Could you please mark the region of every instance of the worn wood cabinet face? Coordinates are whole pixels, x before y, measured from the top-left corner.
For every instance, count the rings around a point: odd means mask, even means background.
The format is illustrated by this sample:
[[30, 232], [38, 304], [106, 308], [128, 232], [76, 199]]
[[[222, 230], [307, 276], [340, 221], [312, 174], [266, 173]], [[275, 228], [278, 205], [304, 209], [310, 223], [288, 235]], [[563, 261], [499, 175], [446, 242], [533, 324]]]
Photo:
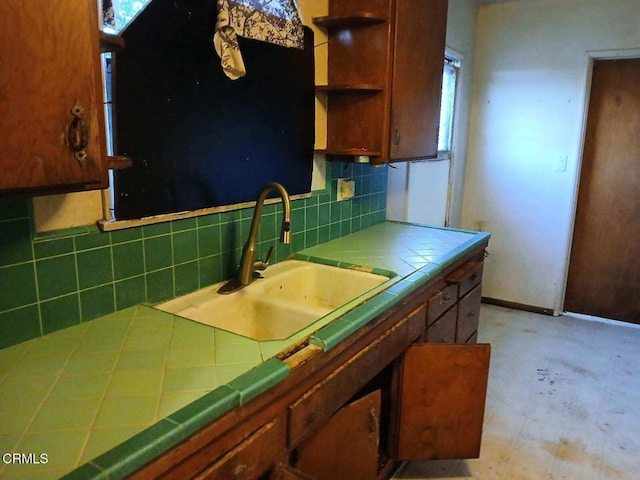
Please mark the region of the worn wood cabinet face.
[[266, 424], [244, 441], [231, 450], [223, 457], [204, 471], [193, 477], [202, 480], [226, 480], [230, 479], [243, 480], [256, 480], [271, 469], [275, 458], [285, 450], [286, 428], [284, 420], [279, 417]]
[[399, 397], [399, 425], [397, 443], [397, 459], [402, 460], [448, 459], [475, 458], [479, 457], [481, 440], [490, 356], [490, 346], [486, 344], [469, 345], [415, 344], [406, 351], [403, 361]]
[[333, 416], [307, 441], [302, 443], [296, 450], [296, 468], [317, 480], [336, 480], [348, 476], [349, 480], [368, 480], [376, 478], [378, 465], [379, 424], [381, 397], [381, 392], [377, 390], [343, 407]]
[[[99, 47], [97, 4], [96, 0], [69, 0], [62, 2], [44, 2], [37, 0], [1, 0], [0, 7], [2, 26], [0, 33], [0, 175], [0, 193], [26, 192], [41, 193], [106, 187], [107, 176], [104, 127], [104, 114]], [[75, 118], [71, 111], [76, 103], [83, 109], [70, 132], [70, 126]], [[71, 145], [79, 150], [85, 141], [84, 153], [74, 154]]]
[[428, 327], [426, 334], [426, 341], [430, 343], [454, 343], [456, 340], [457, 312], [457, 308], [451, 308], [448, 312], [441, 316]]

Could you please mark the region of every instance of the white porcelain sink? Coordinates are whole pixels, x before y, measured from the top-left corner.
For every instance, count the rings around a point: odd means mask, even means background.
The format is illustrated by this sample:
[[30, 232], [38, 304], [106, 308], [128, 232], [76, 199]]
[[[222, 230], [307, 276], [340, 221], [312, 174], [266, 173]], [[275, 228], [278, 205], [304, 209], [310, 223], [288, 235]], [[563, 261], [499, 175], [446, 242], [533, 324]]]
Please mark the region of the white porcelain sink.
[[207, 287], [167, 302], [154, 306], [159, 309], [202, 323], [261, 341], [285, 339], [313, 324], [319, 319], [351, 302], [360, 303], [377, 293], [376, 287], [389, 280], [387, 276], [296, 260], [288, 260], [269, 267], [263, 273], [263, 278], [256, 280], [248, 286], [234, 293], [223, 295], [217, 293], [218, 288], [225, 282]]

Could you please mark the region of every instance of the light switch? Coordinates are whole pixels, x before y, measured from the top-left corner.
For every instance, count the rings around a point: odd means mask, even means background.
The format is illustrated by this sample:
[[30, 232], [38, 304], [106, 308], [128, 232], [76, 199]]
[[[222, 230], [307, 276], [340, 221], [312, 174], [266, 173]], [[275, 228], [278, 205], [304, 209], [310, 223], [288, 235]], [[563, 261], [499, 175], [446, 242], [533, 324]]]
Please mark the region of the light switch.
[[567, 168], [567, 164], [568, 156], [566, 155], [560, 155], [556, 157], [554, 164], [554, 171], [557, 172], [565, 172]]

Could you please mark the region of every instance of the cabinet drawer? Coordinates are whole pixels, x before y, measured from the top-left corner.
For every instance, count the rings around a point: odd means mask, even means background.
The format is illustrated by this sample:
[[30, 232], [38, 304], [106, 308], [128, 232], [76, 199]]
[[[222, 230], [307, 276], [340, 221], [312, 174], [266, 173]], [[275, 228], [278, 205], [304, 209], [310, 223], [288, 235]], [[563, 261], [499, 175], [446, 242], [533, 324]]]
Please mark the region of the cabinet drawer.
[[481, 287], [478, 285], [470, 292], [459, 301], [458, 310], [458, 316], [456, 336], [456, 343], [464, 343], [477, 331], [478, 326], [481, 302]]
[[274, 460], [286, 449], [286, 423], [282, 416], [266, 424], [230, 451], [213, 465], [194, 477], [199, 480], [209, 479], [214, 480], [254, 480], [259, 478], [273, 466]]
[[427, 329], [426, 340], [429, 343], [454, 343], [456, 338], [456, 328], [457, 308], [451, 308], [448, 312], [443, 315], [437, 320]]
[[462, 297], [473, 288], [480, 283], [482, 278], [483, 262], [481, 261], [469, 261], [456, 270], [445, 279], [450, 283], [459, 286], [458, 292], [458, 296]]
[[428, 308], [427, 321], [429, 325], [456, 303], [458, 294], [458, 284], [451, 284], [446, 287], [433, 296], [428, 301]]
[[381, 370], [395, 359], [415, 340], [424, 332], [425, 318], [425, 307], [422, 305], [380, 336], [376, 340], [352, 357], [343, 365], [332, 372], [321, 382], [309, 390], [295, 402], [289, 406], [289, 414], [288, 441], [289, 447], [295, 446], [307, 435], [316, 430], [322, 425], [359, 390], [365, 385]]

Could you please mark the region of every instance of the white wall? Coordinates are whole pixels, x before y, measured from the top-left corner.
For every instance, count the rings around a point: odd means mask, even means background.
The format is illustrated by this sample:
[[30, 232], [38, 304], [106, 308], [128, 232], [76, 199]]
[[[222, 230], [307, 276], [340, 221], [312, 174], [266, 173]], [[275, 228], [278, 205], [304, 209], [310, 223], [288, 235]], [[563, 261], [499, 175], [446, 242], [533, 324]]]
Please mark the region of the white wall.
[[[628, 49], [640, 49], [640, 0], [526, 0], [479, 7], [475, 57], [474, 90], [471, 118], [462, 223], [465, 228], [483, 227], [492, 234], [484, 276], [483, 296], [561, 311], [571, 238], [590, 70], [590, 56], [603, 57], [602, 50], [626, 56]], [[567, 158], [566, 171], [561, 165]]]
[[[462, 56], [462, 64], [460, 72], [453, 142], [453, 165], [451, 169], [451, 181], [449, 225], [459, 226], [461, 221], [463, 187], [472, 88], [473, 56], [475, 39], [476, 5], [474, 0], [449, 0], [446, 43], [447, 49]], [[432, 195], [442, 191], [441, 165], [424, 163], [413, 164], [413, 169], [420, 177], [408, 182], [408, 163], [396, 163], [394, 169], [388, 169], [387, 218], [394, 220], [404, 220], [420, 222], [428, 218], [427, 223], [432, 223], [430, 219], [441, 218], [440, 212], [431, 212], [431, 207], [440, 210], [440, 200], [437, 207], [432, 207]], [[416, 182], [420, 183], [420, 188], [412, 188]], [[430, 186], [429, 181], [436, 182]]]

